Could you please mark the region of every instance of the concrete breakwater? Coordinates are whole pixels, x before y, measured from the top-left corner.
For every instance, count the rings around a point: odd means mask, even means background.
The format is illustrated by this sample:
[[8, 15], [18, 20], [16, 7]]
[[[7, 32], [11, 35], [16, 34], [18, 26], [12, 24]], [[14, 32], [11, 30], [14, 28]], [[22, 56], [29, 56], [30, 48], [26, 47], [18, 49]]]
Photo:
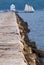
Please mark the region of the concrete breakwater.
[[41, 59], [40, 57], [44, 55], [44, 54], [42, 55], [39, 53], [42, 52], [38, 50], [36, 46], [36, 43], [35, 42], [31, 42], [28, 37], [28, 33], [30, 32], [30, 29], [28, 29], [28, 25], [27, 22], [26, 22], [17, 14], [16, 13], [18, 26], [20, 30], [21, 39], [23, 39], [21, 41], [24, 46], [23, 51], [23, 53], [25, 57], [28, 64], [29, 65], [44, 65], [44, 64]]
[[26, 64], [28, 63], [24, 62], [25, 58], [22, 52], [23, 48], [24, 48], [22, 43], [20, 41], [21, 39], [19, 30], [17, 22], [17, 20], [15, 12], [14, 12], [8, 11], [10, 12], [6, 12], [0, 13], [0, 65], [28, 65]]

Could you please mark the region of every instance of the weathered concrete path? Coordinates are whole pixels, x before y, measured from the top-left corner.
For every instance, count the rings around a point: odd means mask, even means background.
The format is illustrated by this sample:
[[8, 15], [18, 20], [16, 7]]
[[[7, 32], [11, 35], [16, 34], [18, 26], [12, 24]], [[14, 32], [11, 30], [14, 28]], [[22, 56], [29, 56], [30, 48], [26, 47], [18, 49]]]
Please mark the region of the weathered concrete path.
[[16, 16], [14, 12], [6, 12], [4, 13], [0, 13], [0, 65], [26, 65], [26, 63], [24, 61], [24, 57], [22, 53], [22, 49], [23, 47], [21, 42], [20, 41], [21, 38], [20, 37], [18, 26]]

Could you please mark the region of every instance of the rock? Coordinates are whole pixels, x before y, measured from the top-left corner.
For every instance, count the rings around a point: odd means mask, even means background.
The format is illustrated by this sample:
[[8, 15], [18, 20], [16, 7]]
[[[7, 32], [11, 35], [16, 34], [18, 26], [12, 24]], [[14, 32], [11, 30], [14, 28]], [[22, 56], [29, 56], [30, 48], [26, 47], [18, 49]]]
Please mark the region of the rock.
[[33, 48], [37, 48], [36, 45], [36, 43], [34, 42], [30, 42], [29, 45], [30, 46]]
[[37, 64], [32, 61], [31, 62], [30, 60], [29, 65], [35, 65]]
[[25, 49], [23, 50], [27, 51], [28, 54], [32, 54], [32, 50], [31, 47], [27, 47], [29, 46], [23, 48]]
[[38, 59], [37, 58], [36, 54], [32, 53], [33, 54], [29, 54], [29, 58], [34, 61], [34, 60]]
[[[27, 22], [24, 22], [24, 20], [17, 14], [17, 18], [18, 18], [18, 25], [20, 30], [21, 38], [22, 40], [21, 41], [23, 44], [24, 48], [23, 48], [23, 53], [25, 57], [28, 64], [28, 65], [42, 65], [43, 64], [44, 65], [43, 62], [40, 61], [40, 57], [39, 56], [40, 56], [40, 53], [38, 53], [39, 51], [37, 50], [36, 43], [35, 42], [29, 40], [28, 35], [27, 35], [30, 32], [30, 29], [28, 29], [28, 25]], [[44, 56], [44, 52], [42, 52]], [[41, 64], [41, 63], [43, 63]], [[40, 51], [41, 52], [41, 51]], [[37, 61], [38, 60], [38, 61]]]
[[40, 49], [32, 48], [33, 52], [35, 53], [40, 57], [44, 57], [44, 51], [38, 50]]

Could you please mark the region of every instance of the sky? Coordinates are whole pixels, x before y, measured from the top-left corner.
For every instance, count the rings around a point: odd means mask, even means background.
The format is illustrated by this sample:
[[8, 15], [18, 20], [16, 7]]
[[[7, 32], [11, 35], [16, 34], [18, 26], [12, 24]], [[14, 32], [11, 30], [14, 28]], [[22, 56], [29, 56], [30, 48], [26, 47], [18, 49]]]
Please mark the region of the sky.
[[0, 9], [2, 9], [9, 8], [9, 7], [12, 3], [16, 5], [16, 9], [21, 10], [23, 10], [25, 6], [26, 3], [30, 3], [28, 4], [32, 6], [37, 10], [40, 9], [44, 9], [44, 0], [0, 0]]

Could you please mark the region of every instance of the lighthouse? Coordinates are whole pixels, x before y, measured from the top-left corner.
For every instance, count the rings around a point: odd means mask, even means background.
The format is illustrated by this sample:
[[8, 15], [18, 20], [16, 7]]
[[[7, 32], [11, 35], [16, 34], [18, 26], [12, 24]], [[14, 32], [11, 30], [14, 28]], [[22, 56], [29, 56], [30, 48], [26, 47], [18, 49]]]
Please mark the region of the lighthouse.
[[16, 11], [15, 6], [13, 3], [10, 7], [11, 12], [12, 11]]

